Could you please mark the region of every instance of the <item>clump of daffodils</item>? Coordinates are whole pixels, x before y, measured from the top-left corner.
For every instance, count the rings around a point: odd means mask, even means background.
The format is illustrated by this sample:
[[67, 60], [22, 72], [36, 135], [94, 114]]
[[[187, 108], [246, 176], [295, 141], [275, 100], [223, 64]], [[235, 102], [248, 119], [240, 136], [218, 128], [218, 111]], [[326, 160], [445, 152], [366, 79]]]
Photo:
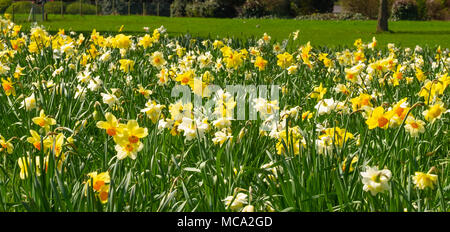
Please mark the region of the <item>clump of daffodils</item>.
[[92, 187], [93, 192], [94, 192], [99, 199], [101, 203], [105, 204], [108, 200], [110, 185], [109, 186], [110, 180], [109, 172], [104, 172], [100, 173], [94, 172], [90, 172], [92, 173], [87, 174], [89, 178], [85, 183], [86, 187], [85, 194], [87, 194], [88, 189], [86, 188]]
[[143, 144], [139, 139], [145, 138], [148, 134], [147, 128], [141, 128], [136, 120], [128, 120], [127, 124], [121, 124], [113, 114], [109, 112], [105, 114], [106, 121], [101, 121], [97, 122], [97, 127], [106, 130], [106, 133], [110, 136], [112, 136], [116, 144], [115, 149], [117, 153], [116, 157], [120, 160], [124, 159], [128, 157], [134, 160], [137, 156], [137, 153], [143, 149]]
[[301, 147], [305, 148], [306, 146], [306, 142], [304, 138], [301, 133], [300, 129], [297, 125], [296, 127], [288, 128], [287, 132], [284, 130], [280, 131], [277, 136], [278, 136], [278, 141], [276, 145], [277, 153], [278, 154], [285, 154], [291, 152], [292, 152], [292, 154], [296, 155], [300, 154]]
[[332, 152], [333, 148], [342, 148], [345, 142], [346, 142], [350, 139], [354, 139], [354, 135], [346, 130], [347, 129], [342, 129], [338, 127], [333, 127], [335, 128], [328, 128], [321, 130], [322, 133], [316, 141], [316, 145], [318, 153], [321, 154], [329, 154]]

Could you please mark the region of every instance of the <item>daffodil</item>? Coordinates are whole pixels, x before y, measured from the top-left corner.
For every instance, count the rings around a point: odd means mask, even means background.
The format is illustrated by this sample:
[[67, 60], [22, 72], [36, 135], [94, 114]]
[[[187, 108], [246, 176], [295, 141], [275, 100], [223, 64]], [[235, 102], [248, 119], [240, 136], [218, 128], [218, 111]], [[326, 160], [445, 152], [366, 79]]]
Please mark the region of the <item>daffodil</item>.
[[134, 70], [134, 66], [135, 62], [133, 60], [125, 59], [121, 59], [119, 60], [120, 66], [120, 70], [121, 70], [126, 73], [127, 73]]
[[378, 193], [383, 192], [390, 189], [389, 180], [391, 179], [392, 175], [391, 171], [387, 169], [380, 170], [379, 171], [377, 167], [371, 167], [367, 166], [365, 172], [361, 172], [363, 186], [363, 190], [367, 192], [368, 190], [374, 196]]
[[38, 150], [40, 151], [42, 148], [41, 140], [41, 136], [35, 131], [34, 130], [30, 130], [31, 137], [29, 137], [28, 136], [27, 141], [30, 143]]
[[[292, 154], [296, 155], [300, 154], [300, 151], [301, 147], [305, 148], [306, 146], [306, 142], [304, 138], [300, 132], [300, 128], [297, 126], [289, 128], [287, 133], [285, 129], [284, 129], [277, 134], [278, 138], [278, 143], [276, 144], [277, 154], [281, 155], [290, 152], [292, 152]], [[292, 145], [292, 150], [291, 148]]]
[[327, 91], [327, 88], [323, 88], [323, 86], [321, 82], [320, 85], [318, 87], [314, 87], [314, 89], [312, 93], [310, 95], [311, 98], [316, 98], [318, 100], [324, 99], [323, 98]]
[[145, 35], [141, 38], [140, 39], [138, 43], [138, 45], [142, 46], [145, 50], [147, 47], [151, 47], [154, 41], [154, 39], [149, 35], [147, 34]]
[[253, 205], [248, 205], [244, 207], [241, 212], [255, 212], [255, 209]]
[[214, 144], [219, 144], [221, 146], [227, 141], [232, 141], [233, 137], [230, 132], [227, 128], [225, 128], [220, 131], [218, 131], [214, 134], [215, 136], [212, 140]]
[[194, 81], [194, 72], [190, 70], [191, 71], [187, 71], [178, 75], [177, 76], [175, 80], [179, 82], [180, 82], [181, 85], [189, 85], [193, 83]]
[[356, 111], [361, 109], [364, 107], [372, 107], [372, 103], [371, 102], [372, 96], [364, 93], [362, 93], [357, 97], [350, 99], [351, 103], [352, 103], [352, 107], [353, 111]]
[[[21, 179], [24, 179], [28, 177], [29, 175], [29, 168], [31, 167], [34, 169], [36, 176], [40, 176], [41, 174], [40, 157], [38, 156], [36, 156], [34, 162], [29, 156], [27, 157], [21, 157], [18, 159], [18, 163], [20, 170], [20, 171], [19, 175]], [[45, 170], [47, 170], [48, 161], [47, 156], [44, 160]]]
[[12, 143], [11, 144], [10, 140], [7, 141], [4, 137], [0, 135], [0, 152], [4, 152], [3, 151], [9, 154], [12, 154], [14, 149], [14, 147]]
[[429, 107], [429, 109], [423, 112], [423, 116], [425, 117], [425, 120], [430, 121], [428, 122], [434, 123], [437, 118], [438, 120], [441, 116], [446, 110], [443, 103], [442, 102], [438, 102], [433, 105]]
[[[65, 136], [61, 133], [60, 133], [55, 136], [57, 137], [49, 137], [48, 139], [44, 140], [44, 144], [45, 148], [50, 148], [54, 153], [56, 157], [59, 157], [62, 153], [62, 148], [64, 144], [64, 142]], [[63, 155], [61, 160], [60, 161], [64, 160], [64, 155]]]
[[108, 93], [101, 93], [102, 98], [104, 103], [110, 106], [113, 106], [119, 103], [119, 99], [114, 94]]
[[50, 126], [56, 124], [56, 120], [45, 115], [45, 113], [43, 109], [40, 112], [40, 113], [39, 117], [36, 117], [32, 118], [33, 124], [34, 122], [37, 126], [38, 125], [43, 128], [48, 132], [50, 130]]
[[150, 118], [153, 123], [156, 123], [159, 119], [160, 118], [162, 109], [166, 107], [163, 105], [157, 104], [154, 100], [150, 100], [145, 104], [146, 108], [142, 109], [141, 112], [144, 112]]
[[302, 121], [304, 121], [306, 119], [311, 119], [313, 117], [314, 113], [309, 112], [311, 111], [305, 111], [307, 112], [303, 112], [301, 118], [302, 116]]
[[136, 143], [132, 143], [122, 139], [123, 140], [118, 140], [116, 146], [115, 144], [115, 149], [117, 152], [117, 158], [120, 160], [124, 159], [128, 157], [129, 157], [134, 160], [137, 156], [137, 153], [143, 149], [143, 143], [142, 143], [138, 141]]
[[158, 68], [158, 69], [165, 65], [166, 64], [166, 60], [165, 60], [162, 52], [154, 52], [152, 55], [150, 60], [152, 65]]
[[112, 113], [108, 112], [105, 115], [106, 121], [98, 121], [96, 125], [98, 128], [105, 129], [107, 134], [110, 136], [116, 136], [121, 132], [122, 128], [121, 128], [119, 123], [115, 116]]
[[377, 45], [377, 41], [375, 37], [373, 37], [372, 40], [372, 42], [368, 44], [368, 48], [372, 49], [373, 51], [376, 45]]
[[412, 116], [408, 116], [407, 120], [406, 118], [405, 126], [404, 126], [407, 132], [409, 132], [412, 137], [418, 137], [419, 133], [424, 133], [425, 131], [425, 127], [424, 129], [425, 122], [421, 120], [416, 119]]
[[284, 69], [288, 68], [289, 67], [293, 64], [294, 60], [293, 56], [287, 52], [285, 52], [285, 53], [277, 55], [277, 65]]
[[[354, 163], [355, 165], [358, 161], [358, 157], [356, 156], [354, 156], [351, 161], [349, 166], [350, 166], [349, 170], [348, 171], [349, 173], [354, 171]], [[342, 165], [342, 171], [344, 171], [345, 172], [347, 168], [347, 162], [348, 164], [347, 158], [345, 158]]]
[[113, 47], [121, 49], [128, 49], [131, 45], [131, 39], [130, 41], [131, 36], [126, 36], [123, 34], [118, 34], [111, 40]]
[[223, 200], [227, 209], [230, 209], [234, 211], [238, 211], [244, 207], [244, 205], [248, 203], [247, 201], [248, 195], [243, 193], [239, 193], [236, 195], [227, 197]]
[[235, 51], [233, 51], [229, 50], [231, 51], [227, 51], [224, 53], [224, 57], [223, 61], [225, 62], [227, 68], [232, 69], [236, 69], [242, 65], [243, 63], [243, 59], [244, 57], [242, 53]]
[[92, 172], [87, 174], [91, 179], [86, 183], [90, 186], [92, 185], [93, 190], [96, 191], [100, 191], [101, 187], [106, 184], [109, 184], [110, 182], [110, 177], [108, 172], [96, 173], [98, 172]]
[[366, 121], [367, 126], [368, 124], [369, 129], [373, 129], [377, 127], [385, 129], [387, 129], [389, 125], [389, 121], [392, 116], [393, 115], [389, 112], [385, 112], [384, 108], [380, 106], [380, 107], [375, 108], [372, 112], [370, 116]]
[[181, 121], [183, 117], [193, 118], [191, 117], [193, 116], [192, 113], [193, 107], [192, 103], [188, 103], [184, 104], [180, 101], [177, 102], [169, 105], [169, 111], [171, 115], [171, 119], [175, 121]]
[[417, 188], [422, 189], [422, 190], [428, 187], [432, 189], [434, 189], [434, 185], [438, 182], [437, 181], [438, 176], [429, 172], [427, 173], [419, 172], [415, 172], [415, 174], [413, 177], [413, 181], [416, 187]]
[[5, 92], [6, 96], [8, 96], [12, 94], [14, 96], [16, 96], [15, 86], [14, 88], [13, 83], [11, 80], [11, 78], [7, 78], [7, 80], [6, 80], [2, 78], [1, 81], [2, 81], [2, 85], [3, 89]]
[[118, 136], [114, 137], [115, 142], [124, 144], [129, 143], [134, 144], [139, 143], [139, 139], [146, 137], [148, 135], [148, 131], [147, 128], [138, 127], [140, 126], [136, 120], [128, 120], [127, 124], [120, 124], [121, 132]]
[[258, 68], [260, 70], [258, 71], [263, 71], [265, 68], [268, 62], [268, 61], [263, 58], [259, 56], [257, 57], [256, 58], [256, 59], [254, 63], [254, 66]]
[[391, 110], [391, 115], [392, 117], [390, 119], [390, 127], [396, 127], [400, 125], [403, 121], [410, 108], [408, 105], [407, 100], [407, 98], [403, 98], [403, 99], [396, 103]]
[[[87, 175], [91, 178], [86, 182], [86, 186], [92, 186], [93, 190], [97, 195], [102, 203], [105, 204], [108, 200], [109, 191], [110, 185], [109, 187], [110, 179], [109, 172], [104, 172], [97, 174], [97, 172], [92, 172]], [[86, 195], [87, 193], [87, 188], [85, 193]]]
[[425, 74], [424, 73], [420, 68], [416, 68], [415, 70], [415, 72], [416, 70], [415, 75], [418, 81], [423, 82], [426, 78]]

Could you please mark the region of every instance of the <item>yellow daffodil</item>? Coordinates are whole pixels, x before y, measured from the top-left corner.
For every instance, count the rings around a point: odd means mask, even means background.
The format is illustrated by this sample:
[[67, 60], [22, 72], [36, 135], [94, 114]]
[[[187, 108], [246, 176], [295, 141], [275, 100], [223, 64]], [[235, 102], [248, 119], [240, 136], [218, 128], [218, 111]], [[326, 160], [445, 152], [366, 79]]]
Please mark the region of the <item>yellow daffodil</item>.
[[284, 69], [286, 69], [293, 64], [294, 60], [293, 56], [287, 52], [285, 52], [285, 53], [277, 55], [277, 65]]
[[441, 116], [446, 110], [443, 103], [442, 102], [438, 102], [433, 105], [429, 107], [429, 109], [423, 112], [423, 116], [425, 117], [425, 120], [430, 121], [428, 122], [434, 123], [435, 120], [440, 118]]
[[385, 112], [384, 108], [380, 106], [380, 107], [375, 108], [372, 112], [370, 116], [366, 121], [366, 123], [369, 127], [369, 129], [373, 129], [377, 127], [381, 128], [386, 129], [388, 128], [390, 119], [392, 115], [390, 112]]
[[4, 137], [0, 135], [0, 152], [4, 152], [3, 151], [9, 154], [12, 154], [14, 149], [14, 147], [12, 143], [8, 140], [9, 141], [5, 140], [5, 138]]
[[[358, 157], [356, 156], [354, 156], [351, 161], [350, 163], [350, 167], [348, 171], [349, 173], [354, 171], [354, 164], [358, 162]], [[345, 158], [342, 165], [342, 171], [346, 172], [344, 171], [346, 171], [347, 159], [348, 158]]]
[[254, 63], [254, 67], [256, 67], [260, 70], [258, 71], [263, 71], [265, 68], [268, 62], [268, 61], [263, 58], [259, 56], [257, 57], [256, 58], [256, 59]]
[[110, 136], [117, 136], [120, 131], [122, 130], [118, 121], [114, 115], [112, 113], [108, 112], [105, 115], [106, 121], [98, 121], [96, 125], [98, 128], [105, 129], [107, 134]]
[[15, 86], [14, 88], [13, 84], [14, 84], [11, 80], [11, 78], [7, 78], [7, 80], [6, 80], [2, 78], [1, 81], [2, 81], [2, 85], [3, 89], [5, 92], [6, 96], [8, 96], [12, 94], [14, 96], [16, 96]]
[[135, 62], [133, 60], [125, 59], [121, 59], [119, 60], [120, 66], [120, 70], [121, 70], [126, 73], [127, 73], [134, 70], [134, 66]]
[[322, 83], [319, 83], [321, 84], [318, 87], [314, 87], [314, 89], [312, 93], [310, 95], [311, 98], [316, 98], [318, 100], [324, 99], [323, 98], [327, 91], [327, 88], [323, 88]]
[[117, 141], [125, 141], [134, 144], [139, 142], [139, 139], [146, 137], [148, 135], [148, 131], [147, 128], [138, 127], [140, 126], [136, 120], [129, 120], [126, 124], [122, 124], [120, 125], [121, 129], [121, 133], [117, 136], [114, 138], [117, 143], [120, 143]]
[[[109, 191], [110, 185], [109, 187], [110, 179], [109, 172], [104, 172], [97, 174], [97, 172], [92, 172], [87, 175], [91, 178], [86, 182], [87, 187], [88, 186], [92, 186], [93, 190], [97, 195], [102, 204], [105, 204], [108, 200]], [[85, 193], [86, 195], [87, 193], [87, 188]]]
[[33, 124], [34, 122], [37, 126], [38, 125], [43, 128], [48, 132], [50, 130], [50, 126], [56, 124], [56, 120], [45, 115], [45, 113], [43, 109], [40, 111], [40, 115], [41, 116], [32, 118]]
[[419, 172], [415, 172], [415, 174], [413, 177], [413, 181], [416, 186], [416, 188], [422, 189], [422, 190], [428, 187], [432, 189], [434, 189], [434, 185], [438, 182], [437, 181], [438, 176], [429, 172], [427, 173]]

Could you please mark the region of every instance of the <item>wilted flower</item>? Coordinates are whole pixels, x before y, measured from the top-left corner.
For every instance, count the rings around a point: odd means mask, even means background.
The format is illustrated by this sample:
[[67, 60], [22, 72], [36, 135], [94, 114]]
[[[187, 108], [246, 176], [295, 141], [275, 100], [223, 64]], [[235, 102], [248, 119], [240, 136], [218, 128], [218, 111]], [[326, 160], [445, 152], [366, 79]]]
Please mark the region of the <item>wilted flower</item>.
[[229, 196], [224, 199], [225, 205], [227, 209], [230, 209], [234, 211], [239, 211], [244, 205], [248, 203], [247, 200], [248, 195], [243, 193], [238, 193], [237, 195], [233, 196]]
[[438, 176], [429, 172], [427, 173], [419, 172], [415, 172], [415, 174], [413, 177], [414, 184], [415, 184], [417, 188], [422, 189], [422, 190], [428, 187], [432, 189], [434, 189], [434, 185], [438, 182], [437, 181]]

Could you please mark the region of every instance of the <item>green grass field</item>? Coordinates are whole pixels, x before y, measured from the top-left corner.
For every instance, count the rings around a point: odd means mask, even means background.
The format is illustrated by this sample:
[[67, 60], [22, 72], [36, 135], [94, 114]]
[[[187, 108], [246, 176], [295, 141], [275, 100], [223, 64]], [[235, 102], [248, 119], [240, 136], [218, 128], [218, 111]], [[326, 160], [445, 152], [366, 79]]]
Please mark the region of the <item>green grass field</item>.
[[[390, 29], [393, 33], [385, 33], [379, 34], [375, 33], [376, 21], [304, 21], [288, 19], [226, 19], [204, 18], [176, 18], [149, 16], [89, 16], [67, 15], [63, 18], [59, 15], [48, 15], [48, 21], [42, 23], [50, 32], [54, 32], [61, 28], [87, 33], [91, 32], [94, 28], [101, 32], [117, 32], [121, 25], [124, 25], [124, 33], [144, 33], [143, 27], [158, 27], [162, 25], [167, 28], [169, 35], [182, 35], [189, 32], [193, 37], [209, 38], [225, 37], [246, 38], [254, 36], [259, 37], [266, 32], [274, 39], [280, 41], [288, 37], [289, 33], [300, 29], [300, 40], [296, 40], [299, 44], [311, 41], [312, 45], [333, 47], [341, 45], [351, 46], [356, 38], [361, 38], [366, 41], [370, 40], [375, 36], [381, 46], [391, 43], [407, 47], [430, 45], [431, 46], [440, 45], [446, 48], [450, 47], [450, 22], [440, 21], [406, 21], [390, 22]], [[27, 21], [28, 15], [15, 15], [16, 23], [23, 24], [25, 29], [31, 26]], [[36, 15], [36, 19], [40, 20], [42, 15]]]

